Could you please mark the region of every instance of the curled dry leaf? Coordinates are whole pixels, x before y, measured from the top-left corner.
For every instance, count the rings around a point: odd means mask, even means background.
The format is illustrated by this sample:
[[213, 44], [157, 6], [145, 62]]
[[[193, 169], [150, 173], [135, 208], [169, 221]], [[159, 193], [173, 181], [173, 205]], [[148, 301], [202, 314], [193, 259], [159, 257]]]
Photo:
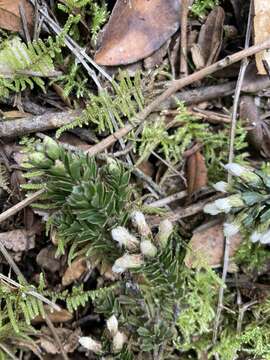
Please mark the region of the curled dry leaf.
[[0, 28], [3, 29], [12, 31], [16, 32], [22, 30], [22, 25], [20, 13], [19, 8], [20, 2], [24, 6], [27, 22], [29, 27], [31, 28], [33, 23], [33, 8], [29, 1], [25, 0], [0, 0]]
[[191, 52], [193, 61], [197, 69], [199, 69], [209, 65], [216, 61], [220, 52], [222, 41], [224, 21], [225, 17], [225, 13], [222, 7], [217, 6], [209, 14], [205, 23], [201, 28], [197, 44], [193, 44], [191, 48]]
[[252, 96], [242, 96], [240, 100], [240, 117], [246, 124], [249, 129], [247, 139], [250, 145], [264, 157], [266, 158], [270, 158], [270, 123], [266, 120], [261, 119], [260, 112], [255, 102], [255, 98]]
[[[224, 240], [223, 225], [220, 223], [206, 228], [196, 232], [189, 243], [189, 249], [186, 255], [185, 259], [185, 263], [189, 268], [194, 267], [198, 264], [205, 263], [212, 267], [216, 267], [221, 265], [223, 261], [224, 251]], [[240, 245], [242, 238], [240, 234], [237, 234], [231, 237], [230, 251], [229, 256], [232, 257], [236, 252]]]
[[[79, 328], [75, 330], [74, 331], [69, 329], [63, 328], [56, 328], [55, 330], [58, 336], [63, 348], [64, 352], [68, 353], [72, 353], [77, 348], [78, 344], [78, 340], [81, 334], [81, 332], [80, 328]], [[42, 335], [41, 333], [40, 341], [41, 347], [49, 354], [57, 354], [61, 353], [61, 349], [60, 351], [58, 344], [56, 343], [54, 338], [53, 338], [49, 329], [45, 327], [41, 329]]]
[[[46, 313], [50, 320], [54, 323], [62, 323], [67, 322], [73, 319], [73, 316], [68, 310], [64, 309], [57, 311], [53, 309], [47, 305], [44, 305], [44, 309]], [[37, 316], [37, 317], [33, 319], [33, 323], [41, 323], [45, 322], [45, 319], [41, 316]]]
[[56, 247], [52, 246], [48, 246], [48, 247], [42, 249], [37, 256], [36, 259], [37, 264], [42, 268], [43, 268], [53, 273], [59, 271], [61, 266], [61, 260], [62, 259], [54, 257], [56, 256]]
[[[269, 0], [254, 0], [254, 9], [255, 13], [254, 20], [254, 41], [256, 45], [266, 40], [270, 37], [270, 20], [269, 22], [270, 14], [270, 4]], [[264, 64], [264, 60], [270, 68], [270, 50], [266, 50], [256, 54], [256, 64], [258, 73], [262, 75], [267, 73]]]
[[209, 65], [216, 61], [220, 52], [221, 47], [222, 43], [223, 29], [225, 17], [225, 13], [222, 7], [217, 6], [210, 12], [204, 25], [202, 25], [199, 35], [198, 44], [201, 50], [201, 53], [205, 63], [205, 67]]
[[19, 229], [17, 230], [13, 230], [8, 232], [0, 233], [0, 239], [1, 243], [5, 246], [6, 249], [16, 252], [19, 252], [27, 250], [32, 249], [35, 247], [35, 235], [32, 231], [28, 231], [24, 229]]
[[189, 196], [200, 190], [207, 185], [208, 180], [207, 175], [207, 170], [204, 157], [203, 156], [200, 152], [199, 150], [194, 153], [188, 157], [187, 162], [187, 174], [188, 192]]
[[72, 262], [65, 272], [62, 278], [62, 284], [63, 286], [67, 286], [74, 282], [75, 281], [81, 278], [81, 277], [87, 270], [87, 262], [85, 258], [79, 258]]
[[116, 4], [113, 10], [109, 21], [104, 30], [101, 41], [101, 45], [95, 56], [95, 60], [98, 64], [110, 66], [131, 64], [147, 57], [162, 46], [179, 28], [180, 12], [180, 0], [135, 0], [129, 1], [117, 0]]

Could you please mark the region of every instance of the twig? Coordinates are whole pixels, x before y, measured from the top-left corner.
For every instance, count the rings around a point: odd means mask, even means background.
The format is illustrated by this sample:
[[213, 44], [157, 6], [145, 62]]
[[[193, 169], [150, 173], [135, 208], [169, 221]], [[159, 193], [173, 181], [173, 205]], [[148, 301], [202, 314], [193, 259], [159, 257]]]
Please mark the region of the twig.
[[[215, 319], [214, 324], [212, 341], [214, 346], [216, 344], [217, 340], [220, 320], [223, 308], [224, 288], [226, 281], [229, 263], [230, 244], [231, 236], [225, 236], [225, 244], [223, 265], [222, 278], [222, 285], [220, 286], [219, 293], [217, 310]], [[248, 61], [245, 57], [242, 62], [238, 78], [237, 83], [234, 100], [230, 136], [229, 162], [230, 164], [233, 160], [234, 156], [234, 144], [236, 127], [237, 117], [237, 113], [242, 84], [244, 79], [245, 72], [248, 65]], [[247, 28], [245, 43], [245, 49], [244, 51], [248, 50], [251, 32], [251, 15], [252, 11], [253, 1], [251, 0], [250, 3], [249, 14]], [[231, 179], [230, 174], [228, 177], [228, 181], [232, 180]], [[218, 354], [215, 354], [216, 359], [218, 358]]]
[[31, 38], [30, 36], [28, 27], [27, 22], [25, 10], [23, 2], [20, 2], [19, 7], [19, 11], [21, 19], [23, 30], [27, 44], [31, 42]]
[[26, 198], [12, 207], [0, 214], [0, 223], [1, 223], [18, 212], [26, 207], [32, 203], [40, 197], [45, 191], [46, 190], [42, 189], [30, 195]]
[[245, 312], [251, 307], [259, 302], [256, 299], [245, 304], [240, 308], [237, 323], [237, 334], [241, 334], [242, 329], [242, 325]]
[[147, 106], [132, 119], [131, 122], [126, 125], [118, 131], [113, 134], [109, 136], [98, 144], [92, 147], [88, 152], [90, 156], [92, 156], [104, 150], [114, 144], [116, 141], [125, 136], [137, 126], [144, 122], [148, 115], [152, 112], [164, 101], [170, 97], [175, 93], [186, 86], [192, 84], [193, 82], [201, 80], [217, 71], [225, 68], [233, 64], [257, 53], [263, 50], [270, 48], [270, 38], [262, 43], [255, 45], [226, 57], [223, 59], [215, 63], [184, 78], [174, 81], [170, 87], [164, 92], [160, 95], [151, 103]]
[[187, 191], [184, 190], [184, 191], [179, 192], [164, 198], [153, 202], [146, 206], [153, 207], [161, 208], [173, 202], [184, 198], [188, 195]]
[[[32, 296], [46, 304], [53, 308], [54, 310], [59, 311], [62, 309], [57, 305], [46, 298], [40, 294], [35, 291], [31, 290], [25, 290], [25, 293]], [[19, 289], [24, 289], [24, 286], [20, 284], [12, 279], [0, 273], [0, 279], [1, 279], [6, 282]], [[22, 273], [19, 277], [23, 277]]]
[[0, 342], [0, 348], [11, 358], [9, 359], [16, 360], [21, 360], [13, 354], [5, 345]]
[[[248, 59], [244, 58], [242, 61], [238, 78], [235, 93], [233, 107], [230, 136], [229, 162], [230, 164], [233, 160], [234, 156], [234, 144], [236, 127], [237, 119], [237, 115], [240, 95], [243, 82], [247, 67], [249, 63]], [[245, 49], [248, 49], [251, 33], [251, 15], [252, 11], [253, 1], [251, 0], [250, 3], [249, 15], [248, 20], [246, 36], [245, 43]]]
[[70, 110], [72, 111], [46, 113], [41, 115], [36, 116], [26, 117], [26, 118], [0, 122], [0, 137], [11, 137], [20, 136], [32, 133], [39, 131], [44, 131], [61, 127], [61, 126], [66, 125], [74, 121], [82, 114], [82, 110]]
[[[215, 200], [219, 197], [221, 197], [219, 195], [215, 195], [206, 200], [200, 201], [187, 207], [183, 208], [182, 207], [176, 208], [173, 212], [169, 212], [162, 218], [166, 218], [172, 222], [176, 222], [182, 219], [199, 213], [203, 211], [204, 208], [207, 203]], [[155, 226], [159, 225], [161, 219], [158, 216], [154, 215], [156, 216], [149, 216], [148, 219], [150, 225], [151, 223], [151, 226]]]
[[189, 0], [182, 0], [181, 7], [181, 32], [180, 53], [180, 78], [185, 77], [188, 75], [187, 56], [187, 34], [188, 16], [189, 4]]
[[69, 360], [69, 359], [64, 349], [60, 339], [51, 320], [50, 320], [49, 316], [46, 316], [45, 319], [46, 322], [60, 350], [63, 360]]
[[181, 178], [184, 184], [186, 184], [186, 180], [181, 173], [174, 168], [174, 166], [160, 156], [154, 151], [151, 151], [152, 154], [158, 159], [166, 165], [173, 173]]

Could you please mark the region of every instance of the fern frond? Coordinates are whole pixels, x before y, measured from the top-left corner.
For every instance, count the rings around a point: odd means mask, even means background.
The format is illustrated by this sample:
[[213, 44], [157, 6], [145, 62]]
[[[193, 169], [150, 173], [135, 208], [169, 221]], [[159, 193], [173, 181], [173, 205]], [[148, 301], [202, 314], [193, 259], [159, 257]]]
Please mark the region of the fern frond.
[[112, 84], [113, 86], [114, 95], [111, 95], [107, 89], [105, 89], [97, 95], [92, 94], [86, 107], [86, 108], [81, 116], [73, 122], [61, 128], [57, 132], [57, 137], [59, 137], [63, 132], [77, 127], [81, 127], [85, 125], [95, 125], [99, 132], [107, 131], [114, 132], [114, 126], [111, 119], [111, 115], [113, 115], [119, 127], [124, 127], [124, 119], [129, 120], [136, 114], [138, 110], [142, 110], [144, 105], [144, 99], [140, 84], [140, 74], [137, 73], [133, 82], [125, 71], [120, 74], [120, 82], [118, 83], [114, 80]]

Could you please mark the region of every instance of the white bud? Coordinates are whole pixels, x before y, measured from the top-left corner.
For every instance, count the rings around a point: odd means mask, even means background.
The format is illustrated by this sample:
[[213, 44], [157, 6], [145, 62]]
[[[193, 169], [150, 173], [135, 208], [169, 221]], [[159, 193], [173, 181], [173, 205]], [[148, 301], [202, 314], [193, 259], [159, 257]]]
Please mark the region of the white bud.
[[244, 203], [240, 196], [236, 194], [237, 195], [232, 195], [226, 198], [219, 199], [214, 202], [215, 206], [221, 211], [225, 213], [229, 213], [232, 208], [235, 207], [240, 207], [244, 206]]
[[118, 352], [121, 351], [124, 345], [127, 340], [127, 338], [125, 334], [119, 331], [118, 331], [114, 337], [113, 340], [113, 350], [114, 352]]
[[129, 231], [125, 228], [121, 226], [118, 226], [111, 231], [111, 233], [113, 240], [117, 241], [122, 248], [123, 245], [126, 249], [131, 250], [136, 250], [139, 246], [139, 242], [136, 238], [136, 237], [129, 233]]
[[173, 226], [172, 222], [167, 219], [163, 220], [162, 220], [159, 225], [159, 231], [157, 235], [157, 239], [156, 239], [159, 244], [161, 244], [162, 247], [165, 247], [169, 238], [171, 235], [173, 231]]
[[231, 223], [224, 223], [224, 233], [225, 237], [228, 237], [236, 235], [239, 231], [239, 227], [235, 224]]
[[107, 327], [109, 331], [112, 336], [115, 336], [118, 330], [118, 321], [115, 315], [112, 315], [106, 322]]
[[145, 217], [143, 213], [139, 211], [133, 211], [131, 214], [131, 216], [132, 222], [137, 229], [140, 234], [141, 235], [145, 237], [151, 235], [151, 230], [147, 223], [146, 222]]
[[96, 354], [98, 354], [102, 352], [102, 347], [101, 343], [95, 340], [90, 337], [80, 337], [79, 339], [79, 343], [85, 348], [95, 353]]
[[205, 205], [203, 211], [204, 209], [204, 212], [208, 214], [215, 215], [219, 214], [222, 211], [216, 206], [215, 202], [213, 202]]
[[257, 241], [261, 241], [260, 240], [263, 234], [258, 232], [259, 231], [255, 231], [251, 234], [250, 239], [253, 243], [259, 242]]
[[122, 273], [128, 269], [136, 268], [140, 267], [143, 263], [143, 260], [141, 255], [135, 255], [125, 254], [125, 255], [117, 259], [114, 264], [112, 268], [112, 271], [116, 273]]
[[220, 181], [213, 185], [214, 189], [219, 192], [226, 193], [228, 192], [228, 187], [229, 187], [228, 183], [224, 182], [225, 181]]
[[147, 257], [155, 257], [155, 256], [157, 253], [157, 249], [155, 245], [154, 246], [150, 240], [143, 240], [140, 245], [140, 249], [142, 254]]
[[269, 244], [270, 242], [270, 230], [262, 234], [261, 239], [260, 237], [260, 242], [263, 244]]
[[252, 169], [245, 167], [235, 163], [232, 163], [225, 165], [225, 169], [227, 169], [229, 173], [235, 176], [242, 178], [245, 182], [256, 183], [260, 183], [261, 181], [260, 177], [254, 173]]
[[232, 207], [228, 198], [221, 198], [223, 199], [219, 199], [214, 202], [217, 208], [218, 209], [223, 212], [225, 213], [229, 213]]
[[246, 168], [236, 163], [230, 163], [224, 166], [225, 168], [231, 175], [236, 176], [241, 176], [246, 172]]

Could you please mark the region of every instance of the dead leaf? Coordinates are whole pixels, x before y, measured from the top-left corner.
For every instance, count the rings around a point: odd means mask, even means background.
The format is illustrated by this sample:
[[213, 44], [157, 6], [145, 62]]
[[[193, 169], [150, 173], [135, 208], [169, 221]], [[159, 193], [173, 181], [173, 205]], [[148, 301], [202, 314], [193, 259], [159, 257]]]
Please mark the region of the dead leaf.
[[240, 100], [240, 118], [244, 121], [248, 128], [248, 132], [247, 139], [250, 145], [261, 154], [264, 158], [270, 158], [270, 125], [269, 121], [261, 119], [260, 112], [258, 107], [255, 102], [255, 98], [252, 96], [242, 96]]
[[6, 248], [6, 249], [11, 250], [15, 252], [19, 252], [27, 250], [32, 249], [35, 247], [35, 233], [32, 231], [28, 231], [24, 229], [20, 229], [16, 230], [13, 230], [8, 232], [0, 233], [0, 240], [2, 243]]
[[72, 262], [65, 272], [62, 278], [62, 284], [63, 286], [67, 286], [74, 282], [75, 281], [81, 278], [82, 275], [86, 272], [88, 268], [86, 259], [84, 258], [79, 258]]
[[219, 55], [222, 43], [223, 29], [225, 17], [225, 13], [222, 7], [217, 6], [210, 12], [204, 25], [202, 25], [199, 35], [198, 41], [198, 45], [200, 48], [202, 56], [204, 60], [205, 66], [207, 66], [215, 62]]
[[52, 246], [48, 246], [48, 247], [42, 249], [37, 256], [36, 259], [37, 264], [42, 268], [54, 273], [55, 272], [59, 271], [61, 266], [61, 262], [60, 258], [55, 258], [56, 251], [56, 247]]
[[[57, 311], [53, 309], [47, 305], [44, 305], [44, 309], [46, 313], [50, 320], [54, 323], [60, 323], [67, 322], [73, 319], [73, 316], [68, 310], [64, 309]], [[38, 323], [42, 323], [46, 321], [45, 320], [42, 316], [38, 316], [33, 319], [33, 322], [34, 324]]]
[[110, 66], [131, 64], [147, 57], [162, 46], [178, 29], [180, 24], [180, 0], [154, 0], [150, 1], [140, 0], [133, 0], [129, 1], [117, 0], [108, 23], [105, 28], [101, 40], [101, 45], [96, 54], [95, 60], [98, 64]]
[[0, 28], [16, 32], [21, 30], [22, 28], [21, 18], [19, 8], [19, 4], [22, 3], [24, 7], [26, 15], [27, 22], [30, 29], [32, 27], [34, 15], [32, 6], [29, 1], [25, 0], [0, 0]]
[[187, 174], [188, 192], [189, 196], [190, 196], [204, 187], [206, 187], [208, 181], [207, 174], [207, 169], [205, 164], [205, 160], [203, 156], [200, 152], [201, 151], [197, 151], [187, 158]]
[[[266, 40], [270, 37], [270, 20], [269, 22], [270, 14], [270, 4], [269, 0], [254, 0], [254, 10], [255, 14], [254, 19], [254, 44], [258, 44]], [[256, 54], [256, 64], [258, 72], [261, 75], [267, 74], [263, 61], [267, 61], [266, 62], [270, 68], [270, 50], [266, 50]]]
[[[55, 330], [57, 334], [62, 345], [63, 349], [66, 353], [72, 353], [77, 347], [79, 345], [78, 340], [81, 335], [81, 331], [79, 327], [75, 331], [69, 329], [63, 328], [55, 328]], [[61, 352], [59, 348], [51, 334], [50, 330], [49, 329], [45, 327], [41, 329], [42, 335], [41, 333], [40, 342], [41, 346], [47, 353], [52, 354], [58, 354]]]
[[[212, 267], [216, 267], [221, 265], [223, 261], [224, 249], [224, 240], [223, 225], [220, 223], [197, 232], [196, 232], [189, 243], [189, 249], [187, 253], [185, 258], [185, 262], [186, 266], [190, 268], [194, 267], [198, 264], [205, 263]], [[242, 238], [240, 234], [237, 234], [231, 237], [230, 250], [229, 256], [233, 257], [240, 245]]]

